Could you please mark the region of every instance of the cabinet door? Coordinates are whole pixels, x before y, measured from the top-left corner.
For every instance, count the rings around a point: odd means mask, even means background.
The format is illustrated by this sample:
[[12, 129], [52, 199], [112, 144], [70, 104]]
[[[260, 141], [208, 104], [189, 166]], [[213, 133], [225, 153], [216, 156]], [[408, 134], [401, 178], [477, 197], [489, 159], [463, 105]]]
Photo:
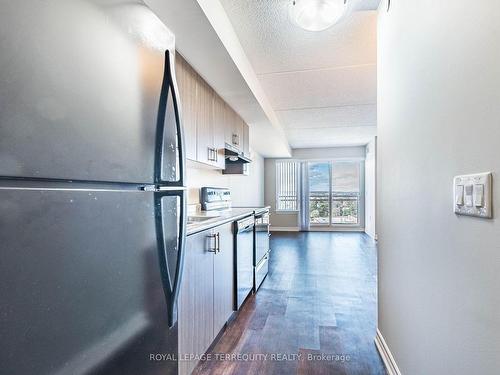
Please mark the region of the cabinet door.
[[234, 133], [234, 124], [236, 121], [236, 114], [229, 105], [225, 104], [224, 108], [225, 122], [225, 143], [230, 144], [228, 145], [233, 145], [234, 137], [233, 139]]
[[242, 148], [242, 150], [245, 156], [250, 157], [249, 137], [249, 127], [247, 124], [243, 122], [242, 142], [243, 143]]
[[214, 93], [210, 86], [199, 77], [197, 81], [197, 92], [196, 115], [197, 137], [197, 161], [207, 164], [214, 164], [216, 158], [214, 148], [213, 109], [212, 101]]
[[229, 223], [215, 228], [215, 232], [219, 234], [219, 247], [220, 251], [214, 257], [214, 337], [219, 333], [233, 312], [234, 300], [234, 263], [232, 223]]
[[[178, 301], [179, 356], [195, 354], [200, 355], [205, 353], [214, 338], [213, 333], [213, 267], [214, 255], [210, 251], [214, 241], [211, 237], [212, 231], [208, 230], [188, 237], [186, 242], [184, 271]], [[197, 361], [179, 361], [179, 374], [190, 374], [196, 365]]]
[[233, 145], [240, 151], [244, 150], [243, 149], [243, 126], [244, 122], [241, 117], [237, 114], [236, 115], [236, 119], [234, 123], [233, 124]]
[[215, 165], [217, 168], [224, 169], [225, 165], [224, 149], [225, 145], [225, 136], [226, 124], [225, 107], [226, 105], [222, 98], [221, 98], [216, 94], [214, 94], [213, 101], [214, 130], [214, 147], [216, 150], [216, 158]]
[[182, 123], [184, 128], [185, 138], [186, 158], [193, 160], [196, 160], [197, 155], [197, 144], [195, 108], [196, 108], [196, 79], [197, 75], [195, 72], [179, 53], [176, 53], [176, 72], [182, 112]]

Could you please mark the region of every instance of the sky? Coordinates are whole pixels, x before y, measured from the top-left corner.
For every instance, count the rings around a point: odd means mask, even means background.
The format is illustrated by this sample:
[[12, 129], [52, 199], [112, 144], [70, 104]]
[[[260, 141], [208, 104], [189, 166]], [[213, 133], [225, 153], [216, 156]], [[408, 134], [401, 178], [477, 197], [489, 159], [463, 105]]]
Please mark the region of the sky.
[[[338, 162], [333, 164], [333, 190], [335, 191], [346, 192], [359, 191], [359, 164], [357, 163]], [[330, 181], [329, 173], [330, 163], [326, 162], [321, 163], [309, 163], [309, 169], [310, 191], [329, 191], [329, 179]]]

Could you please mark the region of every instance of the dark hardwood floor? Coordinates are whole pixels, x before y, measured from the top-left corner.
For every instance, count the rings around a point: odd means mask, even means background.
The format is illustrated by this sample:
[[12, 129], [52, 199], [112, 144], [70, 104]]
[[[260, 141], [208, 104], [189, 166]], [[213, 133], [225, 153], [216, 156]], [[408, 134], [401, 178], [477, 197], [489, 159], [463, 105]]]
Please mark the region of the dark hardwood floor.
[[376, 248], [374, 243], [366, 234], [353, 233], [311, 232], [307, 233], [272, 233], [270, 272], [257, 294], [247, 300], [235, 320], [231, 322], [219, 340], [208, 353], [212, 358], [199, 362], [194, 374], [314, 374], [371, 375], [386, 374], [374, 344], [376, 325]]

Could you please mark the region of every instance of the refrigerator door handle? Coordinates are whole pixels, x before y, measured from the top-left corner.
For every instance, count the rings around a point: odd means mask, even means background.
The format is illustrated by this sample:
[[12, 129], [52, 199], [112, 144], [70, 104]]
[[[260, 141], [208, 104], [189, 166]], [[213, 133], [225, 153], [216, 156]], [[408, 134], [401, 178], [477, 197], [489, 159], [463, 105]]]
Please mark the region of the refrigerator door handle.
[[[167, 304], [168, 326], [173, 327], [176, 321], [175, 317], [176, 313], [176, 305], [183, 273], [186, 236], [187, 204], [186, 191], [163, 191], [155, 193], [155, 217], [157, 241], [159, 259], [163, 288]], [[166, 196], [175, 196], [180, 198], [180, 205], [178, 233], [176, 269], [175, 267], [173, 278], [168, 266], [167, 254], [168, 254], [165, 244], [165, 231], [162, 212], [162, 198]]]
[[[154, 175], [155, 183], [159, 185], [174, 186], [182, 187], [185, 186], [186, 164], [185, 153], [185, 142], [182, 121], [181, 104], [179, 99], [178, 88], [175, 75], [174, 55], [174, 51], [165, 50], [165, 55], [164, 74], [160, 98], [160, 109], [157, 122], [157, 133], [155, 151], [155, 167]], [[175, 117], [175, 122], [177, 139], [179, 176], [177, 181], [165, 181], [162, 176], [163, 162], [163, 150], [165, 138], [165, 122], [168, 97], [169, 92], [171, 93], [172, 101]]]
[[181, 208], [180, 217], [179, 233], [178, 242], [178, 250], [177, 265], [174, 279], [173, 288], [173, 299], [171, 305], [169, 305], [169, 327], [173, 326], [175, 322], [174, 321], [175, 306], [177, 302], [184, 265], [184, 258], [186, 242], [187, 210], [187, 200], [186, 191], [182, 191], [181, 198], [180, 210]]

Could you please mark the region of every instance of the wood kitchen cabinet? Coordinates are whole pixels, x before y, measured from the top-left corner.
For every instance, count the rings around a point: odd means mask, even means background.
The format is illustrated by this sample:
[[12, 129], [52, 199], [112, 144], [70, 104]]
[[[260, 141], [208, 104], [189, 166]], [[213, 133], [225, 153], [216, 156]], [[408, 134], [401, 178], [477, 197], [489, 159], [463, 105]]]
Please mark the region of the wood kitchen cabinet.
[[249, 127], [239, 115], [229, 108], [228, 119], [226, 123], [225, 138], [225, 142], [231, 145], [235, 149], [239, 152], [243, 152], [244, 155], [248, 157], [250, 156], [249, 143]]
[[233, 125], [236, 120], [236, 114], [226, 103], [225, 108], [225, 125], [224, 129], [225, 139], [225, 143], [229, 145], [234, 145], [233, 143], [235, 139], [234, 136], [234, 129]]
[[197, 136], [197, 161], [211, 165], [216, 163], [217, 153], [214, 143], [214, 132], [213, 99], [214, 93], [211, 87], [200, 78], [197, 82], [196, 116]]
[[[202, 355], [206, 351], [232, 314], [234, 293], [233, 288], [234, 277], [233, 262], [233, 243], [232, 222], [187, 237], [184, 267], [178, 303], [179, 355]], [[198, 360], [179, 361], [179, 375], [190, 374], [196, 366]]]
[[241, 150], [243, 134], [243, 121], [240, 116], [229, 107], [227, 115], [225, 135], [225, 142], [233, 147], [239, 151]]
[[241, 150], [246, 157], [250, 158], [249, 136], [249, 126], [245, 123], [243, 122], [242, 127], [243, 125], [242, 140], [242, 148]]
[[[183, 275], [178, 300], [178, 328], [179, 356], [198, 355], [205, 353], [213, 339], [213, 271], [214, 255], [209, 249], [212, 231], [208, 230], [188, 237], [186, 243]], [[190, 374], [198, 362], [194, 360], [179, 361], [179, 374]]]
[[178, 52], [176, 58], [176, 71], [180, 97], [185, 135], [186, 158], [192, 160], [197, 161], [219, 169], [225, 169], [225, 147], [226, 143], [238, 152], [242, 152], [249, 158], [249, 127], [243, 120], [208, 84], [189, 64]]
[[197, 84], [197, 98], [196, 115], [197, 137], [197, 161], [213, 166], [219, 169], [224, 169], [225, 165], [224, 142], [225, 116], [224, 112], [225, 108], [225, 103], [214, 91], [207, 83], [200, 78]]
[[213, 128], [214, 132], [213, 137], [213, 145], [217, 152], [215, 166], [220, 169], [224, 169], [225, 165], [225, 139], [226, 117], [226, 104], [222, 98], [215, 93], [214, 94], [212, 102], [213, 114]]
[[233, 274], [234, 262], [232, 222], [224, 225], [220, 226], [215, 229], [219, 234], [220, 250], [214, 258], [214, 338], [219, 333], [233, 313], [234, 300], [233, 279]]
[[196, 119], [195, 115], [196, 111], [197, 74], [178, 52], [176, 55], [176, 75], [182, 111], [182, 122], [184, 130], [186, 157], [192, 160], [196, 160], [197, 155], [196, 130]]

